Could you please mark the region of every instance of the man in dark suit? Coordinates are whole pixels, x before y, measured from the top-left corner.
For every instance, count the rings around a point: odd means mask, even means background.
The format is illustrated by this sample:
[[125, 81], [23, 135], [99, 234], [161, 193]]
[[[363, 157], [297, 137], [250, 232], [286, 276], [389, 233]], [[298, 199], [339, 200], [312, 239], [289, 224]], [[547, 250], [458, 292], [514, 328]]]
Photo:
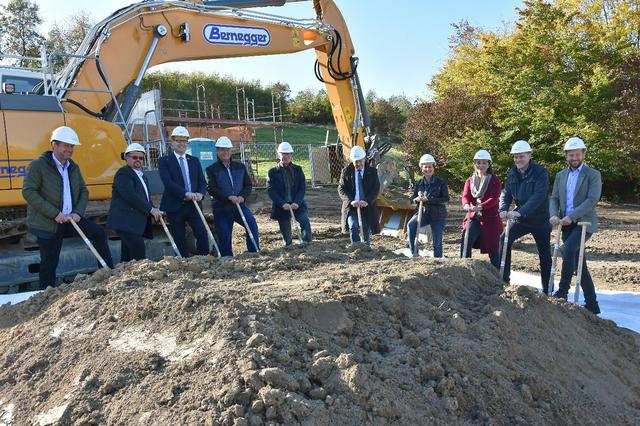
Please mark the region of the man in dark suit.
[[269, 196], [273, 202], [272, 207], [271, 218], [277, 220], [286, 246], [292, 245], [291, 216], [291, 210], [300, 225], [301, 233], [301, 239], [305, 242], [310, 242], [312, 238], [311, 229], [304, 197], [306, 189], [306, 181], [304, 173], [301, 167], [292, 163], [293, 147], [287, 142], [282, 142], [278, 147], [279, 165], [269, 170], [267, 186]]
[[160, 210], [153, 205], [148, 188], [148, 181], [142, 170], [144, 162], [145, 151], [143, 146], [137, 143], [132, 143], [125, 149], [125, 158], [126, 164], [116, 173], [112, 187], [112, 198], [108, 216], [107, 227], [115, 231], [121, 239], [121, 261], [140, 260], [146, 257], [144, 238], [152, 238], [151, 219], [158, 221], [161, 215]]
[[231, 152], [233, 145], [229, 137], [223, 136], [216, 141], [216, 149], [217, 161], [206, 169], [208, 180], [208, 191], [212, 198], [212, 209], [214, 216], [214, 222], [220, 242], [219, 248], [222, 256], [233, 256], [232, 243], [232, 232], [234, 222], [245, 227], [238, 206], [242, 209], [242, 214], [246, 220], [249, 230], [245, 228], [247, 249], [250, 253], [259, 251], [259, 239], [257, 222], [249, 209], [245, 204], [246, 199], [252, 191], [252, 182], [244, 164], [231, 160]]
[[366, 153], [363, 148], [357, 146], [351, 149], [350, 156], [352, 163], [342, 170], [338, 187], [339, 196], [343, 200], [342, 209], [342, 229], [345, 234], [349, 228], [351, 243], [360, 242], [357, 208], [361, 208], [364, 243], [369, 244], [371, 234], [378, 234], [380, 230], [376, 200], [380, 190], [380, 184], [376, 169], [369, 167], [366, 163]]
[[[562, 252], [562, 261], [561, 277], [558, 289], [554, 296], [560, 298], [567, 299], [572, 277], [577, 268], [581, 238], [581, 227], [576, 224], [580, 222], [588, 222], [592, 224], [586, 228], [586, 241], [598, 230], [598, 221], [596, 211], [596, 205], [601, 196], [602, 182], [600, 172], [584, 164], [587, 148], [581, 138], [573, 137], [568, 139], [564, 146], [565, 156], [569, 166], [556, 174], [552, 193], [549, 203], [550, 222], [553, 227], [562, 224], [562, 238], [564, 245]], [[582, 267], [581, 285], [584, 295], [586, 309], [595, 314], [600, 314], [600, 309], [596, 297], [595, 286], [587, 268], [586, 254], [585, 254]]]
[[160, 209], [166, 213], [171, 223], [171, 232], [181, 255], [186, 258], [189, 254], [186, 249], [185, 234], [185, 224], [188, 223], [192, 229], [197, 242], [196, 249], [198, 255], [208, 255], [210, 251], [208, 236], [206, 229], [192, 201], [200, 203], [206, 192], [206, 183], [199, 159], [190, 155], [186, 154], [187, 143], [190, 136], [186, 128], [179, 126], [173, 130], [170, 143], [173, 152], [159, 159], [159, 173], [164, 186], [164, 191], [161, 203]]

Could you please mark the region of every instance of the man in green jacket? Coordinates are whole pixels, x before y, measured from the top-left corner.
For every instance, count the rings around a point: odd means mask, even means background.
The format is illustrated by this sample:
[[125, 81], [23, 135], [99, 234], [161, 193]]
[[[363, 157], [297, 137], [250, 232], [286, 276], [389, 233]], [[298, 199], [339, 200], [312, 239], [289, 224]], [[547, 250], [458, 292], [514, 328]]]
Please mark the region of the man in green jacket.
[[88, 191], [79, 168], [71, 159], [75, 145], [81, 145], [74, 129], [64, 126], [55, 129], [51, 136], [52, 151], [47, 151], [31, 163], [25, 176], [22, 194], [28, 204], [27, 223], [31, 233], [36, 236], [40, 251], [41, 260], [39, 273], [40, 289], [44, 289], [48, 286], [54, 287], [56, 283], [56, 272], [64, 235], [72, 235], [73, 229], [69, 221], [74, 220], [90, 240], [109, 267], [113, 268], [113, 263], [106, 236], [103, 228], [83, 217], [88, 201]]

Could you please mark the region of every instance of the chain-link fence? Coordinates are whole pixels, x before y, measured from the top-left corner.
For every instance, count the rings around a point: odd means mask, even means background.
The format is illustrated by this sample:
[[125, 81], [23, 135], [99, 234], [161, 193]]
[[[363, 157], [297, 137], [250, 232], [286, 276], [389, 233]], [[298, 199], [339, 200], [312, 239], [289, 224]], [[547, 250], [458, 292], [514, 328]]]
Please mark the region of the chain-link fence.
[[[307, 180], [313, 186], [338, 184], [340, 173], [345, 164], [342, 154], [337, 151], [335, 146], [330, 146], [306, 144], [294, 144], [293, 162], [302, 167], [304, 173]], [[234, 156], [236, 160], [244, 163], [251, 175], [255, 187], [262, 187], [266, 186], [268, 171], [277, 164], [277, 143], [260, 143], [240, 144]]]

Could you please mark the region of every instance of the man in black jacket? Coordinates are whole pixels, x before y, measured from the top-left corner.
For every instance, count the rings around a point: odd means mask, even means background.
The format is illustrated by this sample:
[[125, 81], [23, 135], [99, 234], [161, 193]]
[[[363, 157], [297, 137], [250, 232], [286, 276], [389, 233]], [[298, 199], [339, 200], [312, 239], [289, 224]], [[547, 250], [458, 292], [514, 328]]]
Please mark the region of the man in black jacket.
[[361, 242], [357, 211], [359, 206], [361, 210], [364, 243], [369, 244], [371, 234], [378, 234], [380, 230], [376, 200], [380, 190], [380, 184], [376, 169], [369, 167], [366, 163], [366, 153], [363, 148], [357, 146], [351, 149], [350, 156], [352, 163], [342, 170], [338, 187], [338, 193], [343, 202], [342, 207], [342, 230], [345, 234], [348, 226], [351, 242]]
[[[549, 205], [548, 194], [549, 180], [547, 171], [544, 167], [532, 161], [532, 150], [529, 144], [523, 140], [519, 140], [512, 146], [511, 153], [514, 158], [515, 165], [509, 170], [505, 184], [500, 197], [500, 216], [503, 220], [507, 218], [511, 219], [512, 223], [509, 234], [503, 280], [508, 284], [510, 280], [511, 250], [514, 241], [528, 234], [532, 234], [537, 247], [540, 264], [541, 281], [543, 292], [547, 295], [550, 276], [551, 263], [550, 240], [551, 226], [549, 222]], [[511, 201], [515, 202], [515, 210], [509, 211]], [[502, 251], [504, 248], [504, 233], [500, 240]]]
[[304, 199], [306, 188], [306, 181], [304, 173], [301, 167], [292, 163], [293, 147], [287, 142], [282, 142], [278, 147], [279, 165], [269, 170], [267, 186], [269, 195], [272, 201], [272, 207], [271, 218], [277, 220], [286, 246], [292, 245], [291, 216], [291, 211], [300, 225], [302, 241], [309, 243], [312, 239], [311, 228], [307, 213], [307, 207]]
[[[231, 160], [231, 150], [233, 146], [229, 138], [222, 136], [216, 142], [217, 161], [206, 169], [208, 181], [208, 191], [212, 198], [212, 207], [214, 218], [214, 222], [219, 239], [219, 248], [222, 256], [233, 256], [232, 245], [232, 231], [234, 222], [244, 227], [243, 221], [237, 206], [241, 209], [251, 232], [246, 232], [246, 242], [248, 251], [255, 252], [259, 250], [259, 243], [257, 222], [251, 212], [244, 203], [252, 190], [252, 181], [245, 167], [242, 163]], [[252, 234], [255, 243], [251, 238]]]
[[151, 218], [159, 222], [161, 211], [153, 205], [148, 188], [148, 181], [142, 170], [145, 152], [144, 147], [137, 143], [132, 143], [125, 149], [125, 158], [126, 164], [116, 173], [112, 187], [112, 197], [107, 224], [107, 228], [115, 230], [121, 240], [121, 261], [140, 260], [146, 257], [144, 238], [152, 238]]

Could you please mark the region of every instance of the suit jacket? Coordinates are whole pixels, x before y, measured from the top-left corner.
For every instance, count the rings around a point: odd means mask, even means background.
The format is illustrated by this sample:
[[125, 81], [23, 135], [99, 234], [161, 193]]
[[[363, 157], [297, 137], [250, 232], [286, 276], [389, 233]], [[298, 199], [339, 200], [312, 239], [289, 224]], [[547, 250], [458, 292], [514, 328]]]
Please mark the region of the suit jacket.
[[[287, 202], [284, 175], [285, 172], [282, 167], [278, 166], [269, 170], [268, 174], [267, 189], [269, 196], [273, 202], [272, 207], [271, 218], [278, 220], [286, 219], [290, 217], [289, 211], [285, 211], [281, 206]], [[299, 205], [298, 213], [304, 213], [307, 209], [304, 199], [306, 188], [306, 181], [304, 173], [301, 167], [292, 163], [290, 166], [293, 171], [293, 180], [291, 190], [292, 202]]]
[[246, 201], [252, 191], [252, 180], [244, 164], [236, 161], [230, 161], [229, 166], [230, 171], [233, 178], [233, 186], [231, 183], [227, 169], [222, 162], [218, 160], [206, 168], [208, 180], [208, 191], [212, 198], [212, 209], [215, 214], [234, 214], [236, 208], [232, 202], [227, 199], [230, 195], [242, 196]]
[[[602, 185], [601, 175], [599, 171], [590, 167], [585, 164], [579, 174], [576, 185], [573, 202], [574, 210], [569, 216], [574, 223], [585, 221], [592, 224], [587, 228], [587, 232], [594, 233], [598, 230], [598, 219], [596, 213], [596, 205], [599, 200], [601, 195]], [[549, 201], [549, 212], [550, 216], [557, 216], [561, 218], [565, 216], [567, 194], [566, 189], [568, 177], [568, 167], [556, 173], [552, 194]]]
[[[376, 201], [380, 190], [380, 185], [377, 170], [365, 164], [362, 184], [364, 193], [363, 198], [369, 205], [362, 209], [362, 213], [366, 218], [372, 233], [376, 234], [380, 233], [379, 218]], [[356, 183], [354, 164], [350, 164], [342, 170], [338, 187], [338, 193], [343, 202], [342, 207], [342, 233], [348, 233], [347, 218], [350, 210], [355, 208], [351, 207], [351, 202], [355, 200], [356, 191], [355, 187]]]
[[512, 201], [515, 202], [515, 210], [521, 214], [517, 221], [521, 224], [527, 226], [546, 229], [550, 227], [548, 213], [549, 209], [548, 198], [548, 192], [549, 180], [547, 170], [541, 165], [531, 161], [527, 170], [522, 174], [518, 171], [516, 166], [511, 167], [507, 175], [507, 179], [501, 194], [500, 201], [500, 211], [508, 211]]
[[[418, 181], [414, 187], [411, 202], [416, 204], [414, 200], [420, 191], [425, 192], [428, 200], [424, 205], [426, 207], [425, 211], [429, 214], [430, 218], [434, 220], [445, 219], [447, 215], [446, 204], [449, 200], [449, 196], [447, 182], [441, 178], [434, 175], [428, 184], [425, 177]], [[417, 213], [418, 206], [416, 206], [416, 211]]]
[[[112, 186], [112, 198], [107, 221], [107, 228], [117, 231], [126, 232], [143, 236], [147, 238], [152, 238], [151, 221], [150, 211], [154, 206], [151, 200], [148, 198], [142, 183], [132, 168], [128, 166], [124, 166], [116, 172]], [[143, 179], [149, 189], [149, 184], [147, 178], [143, 174]]]
[[[164, 192], [162, 198], [160, 209], [169, 212], [175, 212], [179, 210], [185, 202], [191, 203], [191, 201], [185, 201], [184, 196], [186, 191], [181, 169], [177, 159], [173, 152], [159, 159], [159, 174], [164, 186]], [[199, 159], [190, 155], [185, 154], [189, 170], [189, 177], [193, 193], [207, 194], [207, 186]]]

